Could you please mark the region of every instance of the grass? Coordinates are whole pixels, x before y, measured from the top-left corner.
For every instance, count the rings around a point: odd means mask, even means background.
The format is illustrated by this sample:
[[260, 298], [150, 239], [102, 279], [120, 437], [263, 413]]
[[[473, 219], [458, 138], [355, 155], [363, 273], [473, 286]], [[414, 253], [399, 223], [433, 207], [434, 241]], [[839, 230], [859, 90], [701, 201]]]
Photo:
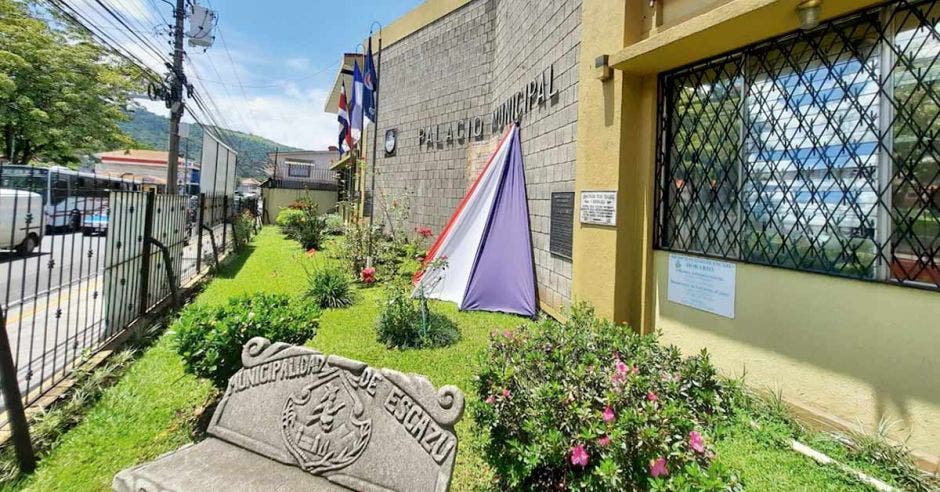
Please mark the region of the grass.
[[[526, 321], [518, 317], [493, 313], [471, 312], [459, 312], [453, 303], [434, 303], [434, 309], [455, 321], [459, 327], [461, 337], [458, 343], [444, 348], [413, 350], [390, 350], [376, 340], [375, 321], [378, 316], [381, 292], [379, 288], [361, 289], [361, 299], [353, 309], [328, 311], [322, 316], [320, 333], [307, 344], [325, 353], [337, 354], [365, 362], [376, 367], [389, 367], [400, 371], [424, 374], [437, 386], [452, 384], [462, 389], [469, 400], [473, 397], [472, 382], [477, 366], [476, 354], [480, 353], [486, 345], [490, 331], [515, 327]], [[480, 454], [481, 435], [473, 425], [471, 416], [467, 413], [456, 428], [460, 441], [452, 486], [454, 490], [470, 490], [488, 484], [490, 474]]]
[[[186, 374], [169, 335], [163, 335], [89, 411], [86, 420], [65, 434], [53, 451], [41, 461], [37, 473], [14, 487], [35, 490], [108, 490], [114, 474], [124, 468], [152, 459], [191, 441], [199, 411], [216, 393], [209, 383]], [[734, 419], [712, 432], [717, 459], [738, 472], [749, 490], [865, 490], [860, 484], [834, 468], [821, 466], [788, 449], [788, 439], [794, 438], [892, 483], [901, 483], [893, 478], [904, 476], [857, 453], [853, 454], [826, 434], [805, 432], [786, 417], [778, 404], [756, 404], [739, 412]], [[376, 341], [375, 324], [382, 295], [381, 287], [359, 289], [355, 305], [349, 308], [324, 311], [318, 335], [307, 344], [321, 351], [363, 361], [371, 365], [424, 374], [436, 385], [453, 384], [463, 389], [472, 400], [472, 380], [477, 370], [477, 355], [482, 351], [492, 330], [512, 329], [526, 320], [502, 314], [459, 312], [452, 303], [435, 303], [433, 308], [456, 321], [462, 336], [457, 344], [443, 348], [416, 350], [390, 350]], [[322, 265], [327, 258], [322, 252], [311, 258], [303, 254], [295, 242], [286, 240], [273, 228], [265, 228], [249, 249], [229, 263], [193, 302], [213, 305], [223, 303], [232, 295], [261, 291], [300, 295], [308, 287], [304, 268]], [[453, 480], [453, 490], [487, 489], [492, 476], [481, 455], [482, 433], [475, 427], [469, 414], [457, 426], [460, 444]]]

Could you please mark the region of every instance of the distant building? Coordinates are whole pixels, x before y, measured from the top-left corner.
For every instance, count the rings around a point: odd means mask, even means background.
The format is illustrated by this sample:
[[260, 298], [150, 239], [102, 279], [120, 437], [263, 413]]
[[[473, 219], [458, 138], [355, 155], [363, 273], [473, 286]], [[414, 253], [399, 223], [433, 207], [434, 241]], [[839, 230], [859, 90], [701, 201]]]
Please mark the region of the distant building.
[[[141, 181], [146, 187], [150, 186], [159, 190], [165, 190], [167, 172], [168, 152], [162, 151], [135, 149], [128, 149], [99, 153], [94, 156], [100, 161], [94, 165], [95, 172], [117, 175]], [[199, 164], [192, 161], [184, 161], [181, 157], [179, 161], [182, 169], [178, 172], [179, 186], [191, 193], [198, 193], [199, 175]]]
[[243, 195], [256, 195], [260, 193], [260, 188], [261, 182], [254, 178], [243, 178], [239, 180], [239, 184], [236, 188], [236, 193], [239, 193]]
[[337, 159], [337, 153], [327, 150], [317, 151], [274, 152], [267, 155], [271, 164], [267, 171], [273, 187], [292, 188], [301, 188], [327, 184], [336, 186], [336, 173], [330, 170], [333, 161]]
[[334, 210], [338, 199], [339, 182], [337, 172], [331, 168], [339, 156], [336, 150], [316, 151], [273, 152], [268, 154], [269, 164], [267, 171], [269, 178], [260, 184], [263, 204], [263, 220], [267, 223], [272, 223], [280, 210], [301, 198], [313, 199], [322, 213]]

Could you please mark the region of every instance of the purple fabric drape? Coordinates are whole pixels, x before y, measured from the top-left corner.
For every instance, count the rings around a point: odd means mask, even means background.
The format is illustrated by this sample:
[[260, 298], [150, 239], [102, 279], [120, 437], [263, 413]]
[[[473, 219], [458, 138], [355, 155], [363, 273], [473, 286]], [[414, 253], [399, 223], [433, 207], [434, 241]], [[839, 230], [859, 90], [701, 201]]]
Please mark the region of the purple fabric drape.
[[514, 129], [506, 163], [499, 183], [494, 205], [482, 238], [461, 309], [496, 311], [532, 316], [536, 314], [536, 294], [530, 229], [521, 146], [518, 129]]

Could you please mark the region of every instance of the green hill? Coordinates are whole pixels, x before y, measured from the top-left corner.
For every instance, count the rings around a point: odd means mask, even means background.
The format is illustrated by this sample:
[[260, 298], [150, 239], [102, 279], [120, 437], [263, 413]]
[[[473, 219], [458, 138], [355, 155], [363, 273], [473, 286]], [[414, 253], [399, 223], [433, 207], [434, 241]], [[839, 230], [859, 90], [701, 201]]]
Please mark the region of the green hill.
[[[295, 151], [300, 149], [281, 144], [256, 135], [224, 129], [224, 138], [230, 140], [238, 154], [236, 165], [236, 174], [240, 177], [251, 177], [262, 178], [267, 164], [267, 153], [277, 150], [283, 151]], [[123, 131], [146, 148], [162, 150], [168, 150], [168, 118], [153, 113], [143, 109], [128, 113], [130, 120], [118, 124]], [[180, 154], [187, 154], [191, 159], [198, 160], [201, 154], [203, 128], [195, 123], [191, 128], [189, 137], [181, 142]]]

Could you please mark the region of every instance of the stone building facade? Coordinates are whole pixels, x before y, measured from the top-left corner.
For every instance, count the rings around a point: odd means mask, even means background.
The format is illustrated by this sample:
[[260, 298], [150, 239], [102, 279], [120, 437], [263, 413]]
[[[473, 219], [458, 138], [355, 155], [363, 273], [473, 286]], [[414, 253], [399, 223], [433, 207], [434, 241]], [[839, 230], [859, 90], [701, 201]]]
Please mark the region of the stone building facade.
[[[430, 226], [436, 234], [443, 228], [496, 145], [508, 123], [520, 121], [539, 300], [544, 310], [559, 311], [571, 303], [571, 259], [549, 251], [551, 200], [552, 192], [574, 192], [575, 145], [581, 1], [575, 0], [473, 0], [383, 48], [381, 55], [381, 85], [377, 135], [380, 143], [377, 158], [375, 220], [386, 216], [384, 209], [391, 200], [408, 199], [411, 207], [410, 226]], [[395, 133], [397, 144], [393, 154], [386, 155], [382, 144], [388, 131]]]

